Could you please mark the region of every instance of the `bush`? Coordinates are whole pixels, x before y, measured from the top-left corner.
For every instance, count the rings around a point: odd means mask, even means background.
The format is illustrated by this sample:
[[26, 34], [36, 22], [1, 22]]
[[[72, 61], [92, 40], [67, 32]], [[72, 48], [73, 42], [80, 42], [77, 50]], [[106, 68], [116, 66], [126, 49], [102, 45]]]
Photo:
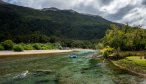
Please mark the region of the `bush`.
[[13, 50], [19, 52], [20, 52], [24, 50], [22, 46], [18, 45], [14, 46]]
[[4, 49], [8, 50], [12, 50], [14, 45], [14, 42], [11, 40], [7, 40], [3, 42], [2, 43], [2, 47], [3, 45]]
[[0, 43], [0, 50], [4, 50], [4, 48]]
[[30, 44], [24, 44], [22, 45], [24, 50], [33, 50], [34, 49], [32, 45]]
[[35, 44], [34, 43], [33, 48], [37, 50], [41, 50], [42, 49], [40, 44]]
[[104, 48], [104, 44], [100, 43], [99, 43], [96, 45], [96, 49], [103, 49]]
[[48, 50], [47, 46], [42, 46], [42, 50]]
[[108, 51], [106, 51], [103, 53], [103, 57], [107, 59], [109, 56], [110, 55]]

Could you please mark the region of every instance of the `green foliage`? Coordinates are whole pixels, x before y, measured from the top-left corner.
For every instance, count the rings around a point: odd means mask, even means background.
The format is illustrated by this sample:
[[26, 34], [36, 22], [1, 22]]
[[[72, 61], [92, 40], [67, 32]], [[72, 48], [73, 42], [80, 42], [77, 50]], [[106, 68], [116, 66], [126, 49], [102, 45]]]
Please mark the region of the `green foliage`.
[[107, 47], [100, 49], [100, 54], [102, 54], [105, 59], [109, 58], [115, 50], [115, 49], [108, 46]]
[[123, 67], [124, 67], [129, 70], [139, 73], [145, 74], [146, 72], [145, 68], [146, 66], [146, 60], [145, 59], [141, 59], [141, 57], [139, 56], [130, 56], [132, 57], [127, 57], [124, 59], [114, 61], [114, 63], [115, 63]]
[[25, 50], [33, 50], [34, 49], [32, 44], [20, 44], [24, 49]]
[[4, 48], [0, 43], [0, 50], [4, 50]]
[[57, 49], [54, 44], [46, 43], [47, 44], [42, 44], [41, 46], [43, 50], [54, 49], [56, 48]]
[[[0, 4], [0, 26], [1, 24], [0, 31], [0, 42], [9, 39], [13, 40], [16, 43], [26, 43], [29, 45], [22, 45], [22, 47], [26, 50], [32, 50], [34, 46], [30, 44], [33, 43], [50, 43], [55, 44], [53, 43], [58, 43], [62, 46], [58, 46], [60, 50], [62, 47], [79, 48], [90, 48], [95, 49], [95, 45], [97, 41], [94, 40], [96, 39], [100, 39], [104, 36], [105, 32], [112, 22], [106, 20], [101, 17], [88, 15], [77, 13], [73, 13], [69, 11], [60, 10], [58, 11], [50, 11], [52, 10], [44, 11], [36, 10], [29, 8], [17, 6], [9, 4]], [[48, 47], [41, 45], [43, 50], [44, 49], [50, 49], [55, 48], [53, 47], [57, 45], [49, 45]], [[8, 18], [6, 20], [6, 17], [10, 17]], [[7, 10], [11, 10], [12, 11], [7, 11]]]
[[14, 45], [14, 42], [11, 40], [7, 40], [3, 42], [2, 41], [2, 46], [4, 46], [4, 49], [7, 50], [12, 50]]
[[55, 47], [58, 49], [63, 49], [62, 45], [59, 43], [55, 43]]
[[37, 50], [41, 50], [42, 49], [41, 45], [37, 44], [35, 44], [34, 43], [33, 48]]
[[142, 51], [122, 51], [118, 53], [118, 57], [117, 58], [117, 53], [113, 53], [110, 57], [110, 58], [115, 60], [122, 59], [127, 58], [125, 57], [136, 56], [144, 56], [146, 53], [146, 52]]
[[50, 43], [33, 43], [29, 44], [19, 43], [21, 44], [16, 44], [14, 47], [16, 46], [16, 49], [18, 47], [22, 47], [24, 51], [25, 50], [42, 50], [55, 49], [59, 49], [58, 45]]
[[21, 52], [24, 50], [22, 46], [18, 45], [15, 45], [13, 49], [14, 51]]
[[117, 27], [119, 26], [113, 25], [112, 25], [110, 30], [107, 31], [105, 36], [102, 40], [102, 42], [105, 46], [109, 46], [112, 47], [116, 49], [120, 48], [122, 50], [130, 50], [128, 51], [135, 50], [144, 50], [145, 48], [146, 40], [145, 36], [146, 38], [146, 30], [142, 29], [138, 27], [131, 27], [127, 25], [126, 25], [121, 28]]
[[103, 53], [103, 57], [105, 58], [108, 58], [110, 54], [108, 53], [110, 52], [106, 51]]
[[104, 44], [103, 43], [99, 43], [96, 45], [96, 49], [103, 49], [104, 48]]
[[[17, 6], [9, 4], [0, 4], [0, 26], [1, 24], [0, 31], [0, 41], [3, 41], [7, 39], [11, 39], [15, 42], [20, 43], [20, 42], [29, 43], [46, 43], [50, 41], [52, 43], [56, 43], [57, 39], [53, 36], [65, 39], [75, 39], [84, 40], [82, 39], [88, 40], [99, 39], [103, 37], [105, 33], [105, 32], [112, 22], [109, 21], [99, 16], [94, 16], [77, 13], [73, 13], [69, 11], [65, 10], [67, 11], [62, 10], [56, 11], [47, 10], [47, 11], [42, 10], [42, 11], [34, 9], [24, 7], [20, 6]], [[10, 17], [8, 18], [6, 20], [6, 17]], [[7, 11], [7, 10], [11, 10], [12, 11]], [[52, 36], [52, 38], [50, 37], [47, 36]]]

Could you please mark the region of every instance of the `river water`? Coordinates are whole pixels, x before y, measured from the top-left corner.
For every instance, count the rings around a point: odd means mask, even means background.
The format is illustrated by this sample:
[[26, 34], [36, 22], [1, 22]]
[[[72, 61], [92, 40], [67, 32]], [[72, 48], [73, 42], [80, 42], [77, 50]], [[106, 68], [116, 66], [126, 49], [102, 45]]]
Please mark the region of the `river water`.
[[[79, 52], [64, 53], [58, 54], [38, 55], [23, 56], [7, 57], [0, 58], [0, 84], [146, 84], [146, 80], [143, 78], [129, 74], [125, 71], [120, 70], [108, 62], [104, 61], [101, 59], [96, 59], [96, 61], [91, 57], [98, 52], [95, 51], [81, 51]], [[77, 54], [78, 57], [76, 58], [70, 58], [70, 54], [73, 54], [71, 53]]]

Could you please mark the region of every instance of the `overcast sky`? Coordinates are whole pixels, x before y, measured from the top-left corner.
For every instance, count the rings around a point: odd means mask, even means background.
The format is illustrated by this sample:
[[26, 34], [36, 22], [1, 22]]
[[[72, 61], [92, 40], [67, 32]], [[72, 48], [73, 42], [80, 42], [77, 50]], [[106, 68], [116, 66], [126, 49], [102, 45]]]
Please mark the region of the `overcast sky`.
[[90, 14], [99, 15], [105, 18], [114, 22], [125, 23], [123, 24], [128, 23], [132, 25], [140, 25], [146, 28], [146, 0], [3, 0], [5, 1], [14, 4], [23, 6], [30, 7], [38, 9], [53, 7], [56, 7], [60, 9], [72, 9], [78, 12], [82, 13], [86, 13]]

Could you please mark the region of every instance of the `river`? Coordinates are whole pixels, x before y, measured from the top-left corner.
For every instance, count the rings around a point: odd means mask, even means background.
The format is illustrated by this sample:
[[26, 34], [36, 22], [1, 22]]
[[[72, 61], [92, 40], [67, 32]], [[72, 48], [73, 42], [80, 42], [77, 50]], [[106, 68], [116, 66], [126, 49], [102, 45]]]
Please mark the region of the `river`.
[[[97, 51], [81, 51], [79, 52], [64, 53], [58, 54], [38, 55], [22, 56], [10, 57], [6, 57], [0, 58], [0, 84], [146, 84], [146, 80], [145, 79], [128, 73], [122, 70], [119, 70], [119, 69], [108, 62], [104, 61], [101, 59], [100, 58], [95, 61], [92, 57], [93, 55], [97, 53]], [[76, 58], [70, 58], [70, 54], [73, 54], [71, 53], [77, 54], [78, 57]]]

